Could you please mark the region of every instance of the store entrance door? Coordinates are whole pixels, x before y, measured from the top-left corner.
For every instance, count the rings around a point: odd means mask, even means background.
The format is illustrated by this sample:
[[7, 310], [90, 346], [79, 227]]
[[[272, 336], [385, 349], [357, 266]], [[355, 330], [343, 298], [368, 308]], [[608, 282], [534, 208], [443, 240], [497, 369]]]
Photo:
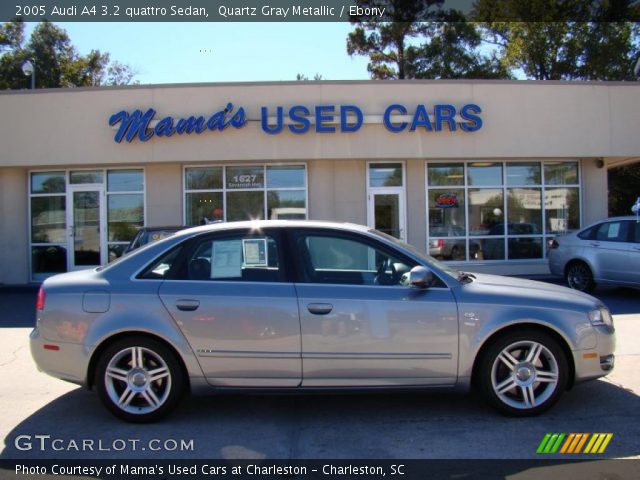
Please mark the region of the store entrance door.
[[404, 241], [405, 239], [405, 217], [404, 190], [401, 188], [379, 188], [371, 189], [369, 195], [369, 207], [368, 205], [369, 218], [368, 225], [382, 232]]
[[68, 266], [69, 271], [93, 268], [106, 262], [105, 254], [106, 250], [105, 245], [106, 216], [104, 200], [105, 196], [103, 187], [89, 186], [70, 186], [67, 197], [67, 218], [69, 245]]

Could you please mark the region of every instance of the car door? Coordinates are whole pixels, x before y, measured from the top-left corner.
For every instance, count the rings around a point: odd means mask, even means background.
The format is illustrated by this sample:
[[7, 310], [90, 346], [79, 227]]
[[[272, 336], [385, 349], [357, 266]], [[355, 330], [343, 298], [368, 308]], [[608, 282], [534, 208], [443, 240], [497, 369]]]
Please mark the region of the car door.
[[587, 240], [585, 247], [594, 265], [594, 273], [596, 281], [601, 280], [616, 282], [621, 282], [628, 281], [629, 243], [628, 241], [630, 222], [620, 220], [604, 222], [595, 229], [594, 239]]
[[159, 290], [161, 300], [185, 334], [197, 356], [209, 383], [218, 386], [249, 387], [298, 387], [301, 381], [300, 329], [297, 300], [293, 283], [287, 280], [283, 266], [279, 231], [234, 231], [203, 235], [191, 241], [182, 257], [177, 273], [172, 278], [163, 282]]
[[636, 285], [640, 285], [640, 222], [632, 220], [630, 223], [630, 241], [627, 245], [628, 254], [627, 256], [628, 260], [627, 265], [627, 277], [628, 281]]
[[291, 240], [297, 261], [297, 289], [302, 335], [303, 387], [375, 386], [452, 384], [456, 381], [458, 354], [458, 320], [455, 300], [449, 288], [438, 280], [428, 290], [417, 290], [401, 284], [403, 276], [417, 263], [401, 253], [367, 236], [349, 232], [301, 229], [293, 234]]

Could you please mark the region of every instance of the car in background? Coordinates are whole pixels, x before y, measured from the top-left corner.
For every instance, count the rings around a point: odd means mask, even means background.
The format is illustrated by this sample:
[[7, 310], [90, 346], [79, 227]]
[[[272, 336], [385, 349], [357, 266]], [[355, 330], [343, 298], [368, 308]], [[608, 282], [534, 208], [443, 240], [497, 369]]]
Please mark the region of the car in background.
[[173, 234], [188, 227], [184, 226], [157, 226], [153, 227], [141, 227], [123, 253], [126, 254], [149, 243], [164, 239]]
[[[429, 255], [440, 260], [466, 260], [466, 239], [457, 239], [454, 237], [465, 237], [465, 228], [458, 226], [450, 225], [448, 226], [432, 226], [429, 231], [430, 240], [429, 243]], [[436, 238], [438, 237], [448, 237], [446, 238]]]
[[608, 375], [614, 364], [615, 334], [611, 314], [600, 300], [566, 288], [528, 280], [456, 271], [393, 237], [364, 226], [323, 222], [281, 220], [221, 223], [187, 229], [138, 250], [107, 266], [53, 276], [44, 281], [36, 299], [37, 323], [30, 337], [31, 353], [39, 369], [55, 377], [95, 389], [106, 408], [121, 419], [136, 422], [154, 421], [171, 411], [185, 393], [274, 392], [341, 392], [447, 388], [465, 391], [475, 384], [490, 404], [509, 416], [532, 416], [547, 410], [575, 383]]
[[598, 285], [607, 285], [640, 287], [640, 223], [635, 216], [626, 216], [606, 219], [593, 224], [577, 232], [556, 237], [548, 242], [547, 255], [551, 274], [564, 277], [568, 286], [574, 289], [585, 292], [591, 291]]

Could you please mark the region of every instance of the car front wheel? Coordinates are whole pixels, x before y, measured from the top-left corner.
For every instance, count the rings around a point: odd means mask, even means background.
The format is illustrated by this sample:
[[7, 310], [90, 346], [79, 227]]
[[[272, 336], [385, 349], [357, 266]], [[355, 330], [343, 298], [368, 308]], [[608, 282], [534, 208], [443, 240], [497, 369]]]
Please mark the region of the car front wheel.
[[96, 389], [104, 405], [116, 416], [129, 422], [149, 422], [157, 420], [171, 411], [178, 403], [185, 389], [185, 383], [178, 359], [170, 349], [160, 342], [146, 337], [134, 337], [120, 340], [108, 347], [99, 358], [96, 370]]
[[551, 407], [559, 398], [567, 386], [568, 370], [566, 355], [556, 340], [546, 333], [537, 331], [522, 331], [508, 334], [498, 338], [488, 349], [481, 360], [479, 375], [480, 386], [487, 401], [503, 413], [512, 416], [531, 416], [539, 414]]

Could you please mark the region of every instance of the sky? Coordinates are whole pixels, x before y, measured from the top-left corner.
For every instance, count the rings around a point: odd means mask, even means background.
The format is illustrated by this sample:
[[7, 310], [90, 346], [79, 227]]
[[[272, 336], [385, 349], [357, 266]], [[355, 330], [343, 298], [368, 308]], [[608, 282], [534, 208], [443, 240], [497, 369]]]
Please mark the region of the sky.
[[[130, 65], [136, 73], [135, 80], [143, 84], [296, 80], [296, 74], [303, 74], [312, 79], [317, 73], [325, 80], [349, 80], [368, 79], [367, 58], [362, 56], [350, 57], [346, 51], [346, 39], [353, 26], [347, 22], [299, 23], [289, 22], [273, 23], [77, 23], [57, 23], [67, 31], [73, 44], [82, 55], [93, 49], [111, 53], [111, 59]], [[28, 24], [28, 36], [36, 24]]]

